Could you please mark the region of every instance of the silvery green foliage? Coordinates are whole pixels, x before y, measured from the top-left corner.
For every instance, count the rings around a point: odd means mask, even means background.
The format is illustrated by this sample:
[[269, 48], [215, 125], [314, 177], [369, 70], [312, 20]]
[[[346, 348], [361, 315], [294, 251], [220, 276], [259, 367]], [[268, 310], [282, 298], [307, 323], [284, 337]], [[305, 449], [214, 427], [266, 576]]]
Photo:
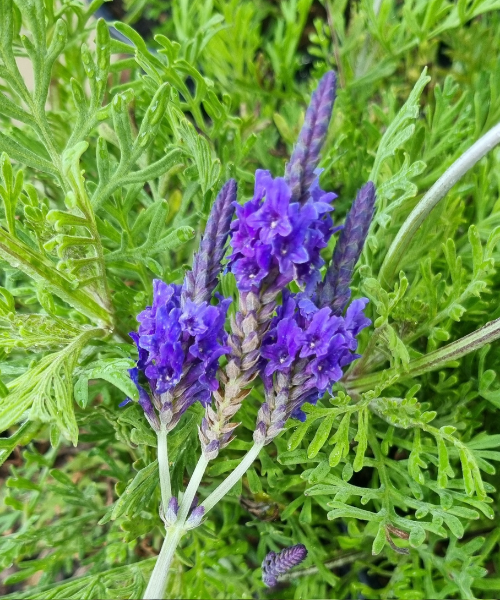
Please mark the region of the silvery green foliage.
[[[328, 131], [321, 161], [321, 188], [337, 192], [335, 222], [343, 222], [357, 190], [370, 179], [378, 189], [375, 220], [354, 273], [354, 295], [368, 297], [372, 327], [362, 336], [360, 358], [334, 392], [307, 409], [305, 423], [292, 422], [260, 455], [239, 486], [183, 542], [168, 589], [169, 597], [264, 597], [259, 566], [268, 552], [303, 543], [309, 549], [306, 563], [289, 573], [279, 592], [284, 597], [485, 598], [498, 597], [498, 474], [499, 361], [494, 326], [482, 327], [498, 317], [498, 152], [494, 150], [456, 185], [423, 224], [390, 282], [377, 278], [388, 247], [415, 204], [458, 156], [500, 120], [499, 39], [498, 3], [494, 0], [382, 2], [377, 15], [372, 2], [312, 4], [310, 0], [281, 3], [173, 1], [166, 14], [162, 2], [128, 3], [137, 16], [149, 17], [157, 35], [145, 41], [129, 24], [116, 24], [123, 41], [110, 36], [108, 24], [91, 16], [107, 5], [28, 0], [0, 1], [0, 379], [0, 460], [3, 464], [1, 562], [6, 574], [1, 591], [13, 598], [136, 598], [142, 595], [165, 529], [160, 516], [155, 437], [137, 404], [117, 409], [124, 396], [138, 397], [127, 373], [137, 359], [127, 332], [135, 330], [135, 316], [151, 301], [153, 278], [181, 283], [217, 193], [228, 178], [237, 179], [241, 197], [250, 197], [256, 167], [283, 174], [317, 81], [333, 67], [338, 73], [335, 118]], [[264, 390], [254, 385], [238, 415], [240, 434], [209, 468], [200, 493], [210, 493], [247, 451]], [[168, 437], [173, 493], [181, 490], [196, 461], [197, 429], [203, 415], [194, 405]], [[233, 275], [226, 274], [218, 285], [222, 295], [236, 297]], [[20, 56], [35, 74], [32, 87], [18, 68]]]

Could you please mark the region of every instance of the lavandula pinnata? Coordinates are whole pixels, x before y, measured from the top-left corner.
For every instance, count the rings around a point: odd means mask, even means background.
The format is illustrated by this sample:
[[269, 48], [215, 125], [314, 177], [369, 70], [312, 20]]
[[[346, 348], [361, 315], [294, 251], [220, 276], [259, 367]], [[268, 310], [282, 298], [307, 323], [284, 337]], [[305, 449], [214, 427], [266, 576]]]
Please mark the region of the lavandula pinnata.
[[[321, 81], [308, 109], [304, 126], [284, 177], [273, 178], [268, 171], [256, 171], [254, 197], [242, 206], [235, 203], [236, 188], [234, 183], [227, 184], [217, 199], [200, 250], [182, 287], [156, 283], [155, 302], [140, 316], [141, 328], [135, 337], [139, 350], [138, 368], [147, 376], [153, 397], [151, 403], [140, 390], [141, 403], [152, 426], [160, 426], [158, 456], [162, 455], [164, 470], [166, 454], [166, 428], [171, 428], [190, 404], [198, 400], [207, 407], [199, 432], [202, 452], [182, 499], [168, 498], [170, 493], [162, 484], [163, 517], [167, 530], [167, 535], [145, 596], [151, 598], [160, 597], [164, 590], [169, 567], [177, 544], [186, 531], [199, 525], [210, 509], [227, 494], [251, 465], [264, 445], [281, 432], [288, 418], [303, 418], [302, 404], [312, 402], [342, 376], [342, 368], [356, 358], [357, 333], [370, 322], [363, 315], [364, 299], [354, 301], [343, 316], [334, 314], [330, 306], [319, 307], [315, 304], [325, 285], [321, 283], [322, 251], [335, 230], [330, 215], [335, 194], [320, 189], [318, 165], [320, 148], [325, 138], [335, 94], [335, 75], [329, 72]], [[231, 441], [235, 425], [232, 419], [249, 392], [248, 386], [260, 373], [264, 383], [266, 401], [259, 411], [252, 447], [234, 470], [198, 507], [193, 500], [208, 463]], [[228, 269], [234, 274], [239, 294], [239, 311], [231, 320], [231, 336], [225, 333], [224, 324], [228, 301], [220, 299], [217, 307], [209, 303], [216, 285], [233, 207], [238, 217], [231, 225], [232, 237]], [[305, 291], [292, 296], [285, 288], [293, 280]], [[218, 366], [219, 357], [228, 354], [228, 363], [222, 371]], [[351, 265], [353, 253], [349, 250], [341, 263]], [[282, 566], [289, 563], [293, 554], [285, 553]], [[356, 225], [348, 227], [349, 235], [357, 235]], [[284, 302], [278, 307], [277, 298], [282, 293]], [[215, 399], [215, 407], [210, 406], [211, 392]], [[342, 247], [350, 248], [348, 239]]]
[[294, 279], [312, 292], [320, 278], [320, 268], [324, 263], [319, 251], [326, 246], [334, 230], [329, 212], [333, 210], [330, 204], [336, 196], [320, 189], [317, 170], [319, 154], [326, 135], [335, 98], [336, 76], [331, 71], [322, 78], [313, 94], [297, 144], [293, 152], [284, 177], [272, 178], [268, 171], [257, 170], [254, 197], [243, 206], [236, 206], [237, 219], [232, 224], [233, 234], [230, 267], [236, 278], [239, 294], [239, 311], [231, 321], [231, 334], [228, 341], [232, 354], [225, 370], [220, 376], [222, 387], [214, 392], [215, 410], [209, 405], [200, 430], [200, 439], [205, 456], [211, 461], [233, 438], [233, 431], [239, 424], [231, 421], [246, 396], [250, 393], [249, 384], [257, 377], [261, 346], [276, 307], [276, 297]]

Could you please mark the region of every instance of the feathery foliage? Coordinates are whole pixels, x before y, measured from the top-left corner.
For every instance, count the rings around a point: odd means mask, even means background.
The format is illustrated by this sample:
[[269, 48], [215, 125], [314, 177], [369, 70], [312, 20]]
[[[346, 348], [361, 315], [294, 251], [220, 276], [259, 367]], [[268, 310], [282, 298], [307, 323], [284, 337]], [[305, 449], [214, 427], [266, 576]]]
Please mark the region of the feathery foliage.
[[[373, 324], [360, 335], [360, 355], [331, 393], [305, 408], [305, 422], [289, 421], [284, 432], [263, 449], [251, 468], [200, 527], [188, 533], [177, 552], [167, 590], [169, 598], [495, 598], [500, 592], [499, 476], [500, 444], [499, 324], [500, 154], [496, 147], [462, 177], [423, 222], [393, 272], [379, 276], [391, 244], [419, 201], [464, 152], [500, 121], [500, 2], [496, 0], [312, 1], [184, 0], [126, 0], [121, 9], [103, 1], [1, 0], [0, 9], [0, 361], [1, 592], [5, 598], [142, 598], [164, 534], [157, 469], [157, 440], [136, 402], [119, 409], [123, 398], [139, 399], [127, 372], [138, 358], [127, 332], [136, 330], [135, 316], [151, 302], [153, 278], [181, 284], [198, 247], [211, 208], [225, 181], [235, 178], [240, 200], [252, 196], [256, 168], [284, 174], [318, 80], [332, 68], [337, 74], [335, 109], [321, 154], [321, 188], [336, 192], [335, 225], [344, 223], [357, 191], [370, 179], [377, 189], [374, 218], [353, 276], [353, 297], [368, 296], [367, 314]], [[209, 466], [200, 491], [203, 501], [250, 448], [257, 412], [264, 400], [264, 388], [255, 379], [235, 419], [241, 423], [238, 435]], [[172, 492], [182, 491], [199, 455], [197, 430], [204, 412], [195, 403], [168, 437]], [[272, 593], [264, 588], [259, 567], [266, 555], [299, 544], [308, 548], [305, 563], [281, 577]], [[222, 274], [217, 291], [236, 299], [235, 277]], [[335, 258], [335, 235], [322, 256]]]

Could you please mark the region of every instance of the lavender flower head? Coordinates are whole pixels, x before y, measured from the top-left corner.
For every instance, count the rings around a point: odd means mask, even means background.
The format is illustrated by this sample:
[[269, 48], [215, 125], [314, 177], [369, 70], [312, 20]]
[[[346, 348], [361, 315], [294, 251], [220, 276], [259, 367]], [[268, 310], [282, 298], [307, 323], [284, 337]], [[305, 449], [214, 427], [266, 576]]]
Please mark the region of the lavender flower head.
[[355, 351], [357, 347], [357, 334], [372, 322], [365, 317], [363, 312], [368, 300], [360, 299], [353, 301], [343, 316], [334, 315], [329, 307], [317, 308], [312, 300], [302, 293], [294, 295], [284, 291], [283, 302], [264, 341], [262, 356], [265, 360], [263, 377], [266, 401], [259, 410], [254, 438], [255, 442], [268, 443], [282, 431], [287, 420], [291, 417], [303, 421], [305, 417], [302, 407], [305, 402], [314, 403], [342, 377], [343, 369], [359, 356]]
[[[314, 402], [341, 377], [343, 368], [356, 358], [357, 333], [370, 322], [362, 313], [367, 300], [358, 300], [341, 316], [350, 295], [349, 286], [355, 264], [359, 257], [373, 212], [374, 194], [373, 184], [369, 184], [361, 202], [357, 200], [346, 225], [347, 230], [337, 246], [334, 265], [329, 267], [328, 282], [322, 283], [321, 269], [325, 263], [321, 253], [335, 231], [331, 216], [334, 193], [325, 191], [320, 187], [318, 166], [321, 148], [326, 137], [336, 92], [336, 76], [332, 71], [322, 78], [311, 100], [299, 138], [283, 177], [273, 178], [268, 171], [256, 170], [254, 196], [243, 205], [235, 204], [236, 218], [232, 223], [231, 254], [228, 267], [235, 277], [239, 294], [239, 311], [231, 323], [232, 332], [228, 339], [231, 355], [224, 373], [220, 373], [221, 389], [214, 392], [215, 410], [209, 405], [200, 429], [200, 438], [206, 458], [213, 459], [233, 438], [233, 433], [238, 423], [230, 421], [249, 392], [248, 385], [262, 372], [267, 400], [260, 410], [254, 438], [256, 442], [267, 443], [281, 431], [288, 417], [305, 418], [301, 408], [305, 402]], [[286, 287], [293, 280], [304, 290], [294, 298], [286, 292]], [[283, 306], [278, 309], [277, 298], [283, 291]]]
[[262, 286], [283, 289], [285, 285], [295, 279], [299, 284], [313, 290], [319, 279], [319, 270], [324, 263], [319, 251], [325, 247], [334, 231], [330, 212], [334, 210], [330, 203], [337, 197], [333, 193], [323, 191], [319, 185], [319, 170], [312, 183], [305, 203], [292, 202], [292, 191], [283, 177], [273, 178], [268, 171], [257, 170], [255, 180], [254, 197], [243, 206], [236, 205], [237, 219], [230, 225], [233, 232], [231, 243], [233, 253], [230, 258], [230, 268], [237, 280], [238, 289], [242, 292], [258, 291]]
[[272, 587], [277, 585], [279, 576], [284, 574], [294, 567], [301, 563], [307, 556], [307, 550], [303, 544], [298, 544], [284, 549], [278, 553], [270, 551], [266, 556], [262, 564], [262, 579], [264, 584], [268, 587]]
[[[266, 400], [259, 411], [254, 437], [256, 444], [268, 443], [282, 431], [288, 418], [304, 419], [303, 404], [314, 403], [342, 377], [343, 371], [357, 356], [357, 335], [371, 322], [363, 315], [368, 299], [357, 299], [348, 306], [352, 275], [366, 238], [374, 210], [375, 190], [371, 181], [363, 187], [353, 204], [323, 281], [321, 268], [326, 264], [321, 254], [335, 231], [331, 216], [335, 194], [320, 188], [318, 166], [321, 147], [326, 137], [336, 91], [336, 77], [328, 72], [321, 80], [311, 100], [299, 138], [283, 177], [273, 177], [268, 171], [256, 170], [254, 196], [243, 205], [236, 203], [236, 183], [230, 180], [222, 189], [213, 207], [202, 243], [182, 286], [154, 280], [153, 304], [138, 315], [139, 331], [131, 334], [140, 354], [136, 368], [129, 373], [139, 391], [139, 401], [153, 429], [172, 429], [189, 406], [198, 400], [207, 409], [198, 432], [203, 452], [210, 461], [233, 439], [238, 423], [231, 420], [250, 391], [249, 385], [260, 374], [263, 380]], [[227, 267], [234, 274], [239, 294], [239, 310], [231, 320], [231, 334], [227, 335], [224, 328], [229, 301], [219, 296], [213, 299], [227, 240], [230, 233], [232, 250]], [[294, 281], [302, 291], [292, 295], [285, 287]], [[218, 368], [222, 355], [229, 356], [225, 369]], [[140, 382], [140, 378], [149, 385], [149, 394]]]
[[[220, 357], [230, 352], [224, 327], [228, 307], [231, 300], [217, 296], [218, 304], [210, 304], [220, 270], [231, 219], [234, 211], [233, 205], [236, 195], [236, 184], [232, 179], [223, 188], [215, 201], [199, 251], [193, 260], [193, 270], [187, 275], [183, 286], [166, 283], [157, 279], [153, 281], [153, 303], [138, 315], [139, 330], [130, 334], [138, 349], [137, 367], [128, 371], [139, 392], [139, 401], [151, 426], [158, 431], [163, 427], [169, 430], [175, 426], [186, 409], [198, 400], [205, 407], [210, 401], [212, 392], [218, 389], [219, 383], [216, 377]], [[139, 381], [139, 374], [148, 383], [150, 394]]]

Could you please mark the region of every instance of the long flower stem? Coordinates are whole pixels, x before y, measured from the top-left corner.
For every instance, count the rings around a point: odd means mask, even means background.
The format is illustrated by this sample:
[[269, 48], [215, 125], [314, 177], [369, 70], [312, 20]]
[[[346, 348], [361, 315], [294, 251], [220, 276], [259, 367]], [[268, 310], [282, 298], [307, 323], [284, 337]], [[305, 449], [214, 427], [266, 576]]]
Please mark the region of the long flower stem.
[[500, 338], [500, 318], [486, 324], [481, 328], [453, 342], [426, 355], [414, 360], [409, 363], [407, 372], [400, 372], [395, 369], [389, 369], [385, 371], [374, 373], [361, 378], [346, 381], [346, 386], [348, 393], [359, 393], [373, 388], [382, 381], [383, 374], [388, 377], [399, 374], [401, 378], [410, 377], [415, 377], [444, 366], [448, 363], [482, 347], [487, 344]]
[[250, 467], [265, 444], [256, 442], [244, 457], [241, 462], [231, 474], [212, 492], [202, 504], [205, 510], [205, 515], [229, 492]]
[[166, 428], [162, 427], [157, 433], [158, 447], [158, 462], [160, 482], [161, 497], [164, 514], [166, 513], [171, 495], [171, 486], [168, 457], [167, 434]]
[[159, 555], [144, 595], [144, 600], [156, 600], [164, 598], [164, 595], [169, 572], [170, 566], [174, 557], [177, 546], [184, 532], [183, 528], [175, 525], [167, 529], [167, 534], [165, 538]]
[[[179, 542], [185, 531], [185, 523], [196, 492], [209, 462], [202, 453], [183, 497], [179, 510], [176, 523], [167, 529], [167, 533], [144, 596], [144, 600], [159, 599], [163, 598], [169, 574], [169, 569]], [[158, 434], [158, 458], [160, 473], [160, 482], [163, 508], [166, 513], [171, 494], [170, 479], [168, 469], [167, 440], [167, 432], [162, 428]]]
[[183, 526], [196, 493], [209, 462], [205, 456], [203, 451], [192, 475], [180, 506], [178, 516], [178, 522]]
[[422, 198], [407, 218], [390, 247], [387, 253], [379, 273], [379, 281], [385, 286], [390, 284], [401, 260], [419, 227], [437, 204], [455, 184], [470, 169], [495, 146], [500, 143], [500, 122], [478, 140], [459, 158], [454, 162]]

